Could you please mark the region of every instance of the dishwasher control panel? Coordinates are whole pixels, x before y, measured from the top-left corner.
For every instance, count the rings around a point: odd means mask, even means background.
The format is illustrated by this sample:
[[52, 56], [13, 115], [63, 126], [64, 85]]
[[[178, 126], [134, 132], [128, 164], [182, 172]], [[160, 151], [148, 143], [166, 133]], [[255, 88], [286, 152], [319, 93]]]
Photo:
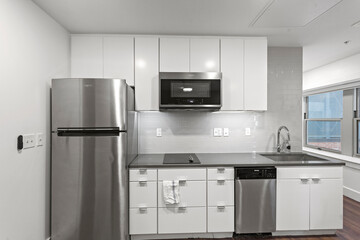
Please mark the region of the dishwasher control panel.
[[239, 168], [235, 168], [235, 179], [276, 179], [276, 168], [274, 167], [243, 167]]

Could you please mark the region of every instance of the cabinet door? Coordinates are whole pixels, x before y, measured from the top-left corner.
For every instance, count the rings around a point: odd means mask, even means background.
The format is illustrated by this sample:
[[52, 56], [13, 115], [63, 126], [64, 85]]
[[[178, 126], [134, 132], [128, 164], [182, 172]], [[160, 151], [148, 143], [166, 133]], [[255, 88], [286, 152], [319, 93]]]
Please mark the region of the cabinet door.
[[222, 106], [221, 110], [244, 110], [244, 39], [221, 39], [221, 71], [223, 75], [222, 78]]
[[189, 54], [190, 48], [190, 38], [160, 38], [160, 72], [189, 72], [190, 66], [190, 58]]
[[71, 39], [71, 76], [74, 78], [103, 78], [103, 41], [102, 37], [94, 36], [72, 36]]
[[343, 226], [343, 188], [342, 179], [316, 179], [312, 181], [310, 188], [310, 229], [314, 230], [321, 229], [341, 229]]
[[219, 39], [201, 39], [195, 38], [190, 40], [190, 72], [220, 72], [219, 63]]
[[206, 207], [191, 207], [179, 208], [158, 208], [158, 234], [166, 234], [187, 233], [206, 233]]
[[277, 179], [277, 192], [276, 215], [276, 231], [289, 230], [309, 230], [309, 199], [310, 185], [308, 181], [304, 182], [299, 179]]
[[244, 102], [245, 110], [267, 110], [267, 39], [245, 39], [244, 58]]
[[130, 37], [104, 37], [103, 42], [104, 40], [104, 78], [115, 78], [126, 79], [127, 85], [134, 85], [134, 38]]
[[154, 37], [140, 37], [135, 39], [135, 87], [136, 89], [135, 94], [136, 110], [159, 110], [159, 79], [158, 74], [159, 70], [158, 61], [159, 58], [158, 53], [158, 38]]

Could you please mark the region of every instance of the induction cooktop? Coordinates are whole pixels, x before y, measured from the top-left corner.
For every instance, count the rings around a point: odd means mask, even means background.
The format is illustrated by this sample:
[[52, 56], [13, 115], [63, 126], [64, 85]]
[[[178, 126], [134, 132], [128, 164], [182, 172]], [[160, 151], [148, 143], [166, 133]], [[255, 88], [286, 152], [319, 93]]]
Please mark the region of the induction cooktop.
[[185, 154], [165, 154], [163, 164], [201, 164], [200, 160], [198, 158], [195, 153], [187, 153]]

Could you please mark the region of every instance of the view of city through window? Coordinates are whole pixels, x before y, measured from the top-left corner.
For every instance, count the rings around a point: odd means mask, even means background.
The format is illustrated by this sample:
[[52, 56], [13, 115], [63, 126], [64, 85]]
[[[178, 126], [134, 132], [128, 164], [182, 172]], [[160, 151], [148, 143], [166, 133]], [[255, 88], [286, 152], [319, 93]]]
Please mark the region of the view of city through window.
[[334, 91], [336, 92], [331, 92], [313, 95], [308, 97], [307, 128], [307, 144], [311, 146], [322, 148], [333, 149], [331, 150], [341, 151], [341, 119], [343, 116], [343, 91]]

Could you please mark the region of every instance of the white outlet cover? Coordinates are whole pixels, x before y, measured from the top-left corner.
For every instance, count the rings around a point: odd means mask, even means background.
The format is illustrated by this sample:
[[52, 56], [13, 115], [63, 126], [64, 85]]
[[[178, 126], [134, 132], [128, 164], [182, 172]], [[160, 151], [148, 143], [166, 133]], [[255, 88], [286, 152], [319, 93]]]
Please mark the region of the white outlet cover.
[[251, 129], [249, 128], [245, 128], [245, 134], [246, 136], [250, 136], [251, 134]]
[[214, 128], [213, 132], [213, 136], [215, 137], [219, 137], [222, 136], [222, 128]]
[[44, 134], [42, 133], [37, 133], [36, 136], [36, 146], [43, 146], [45, 143]]
[[23, 149], [31, 148], [35, 147], [36, 142], [35, 138], [35, 134], [25, 134], [27, 135], [23, 135]]
[[162, 129], [161, 128], [157, 128], [156, 131], [156, 135], [157, 137], [161, 137], [162, 135]]
[[224, 137], [228, 137], [229, 135], [229, 128], [224, 128], [223, 131], [223, 135]]

